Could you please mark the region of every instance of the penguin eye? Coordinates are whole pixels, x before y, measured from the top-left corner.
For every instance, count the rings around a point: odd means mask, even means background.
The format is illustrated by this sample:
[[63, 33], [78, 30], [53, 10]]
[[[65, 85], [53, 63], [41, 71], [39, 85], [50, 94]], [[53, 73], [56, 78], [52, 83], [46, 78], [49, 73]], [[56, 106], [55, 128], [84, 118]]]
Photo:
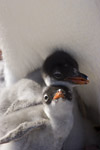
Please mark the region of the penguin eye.
[[54, 77], [57, 79], [61, 79], [63, 75], [62, 74], [61, 72], [57, 71], [53, 73]]
[[67, 68], [68, 66], [68, 64], [66, 64], [63, 66]]
[[47, 102], [49, 98], [47, 94], [45, 94], [44, 97], [45, 102]]

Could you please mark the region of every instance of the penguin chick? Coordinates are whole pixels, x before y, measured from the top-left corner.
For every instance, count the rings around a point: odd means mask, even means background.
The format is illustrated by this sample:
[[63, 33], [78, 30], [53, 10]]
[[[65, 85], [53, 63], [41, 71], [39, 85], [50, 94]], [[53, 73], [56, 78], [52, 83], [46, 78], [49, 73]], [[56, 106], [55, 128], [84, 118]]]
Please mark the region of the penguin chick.
[[1, 93], [0, 94], [0, 100], [1, 98], [0, 107], [0, 115], [4, 114], [5, 113], [9, 113], [26, 107], [42, 103], [41, 94], [42, 96], [42, 89], [40, 85], [34, 81], [27, 79], [22, 79], [20, 80], [9, 88], [6, 88], [2, 89]]
[[55, 84], [66, 85], [72, 87], [78, 85], [87, 84], [89, 81], [88, 76], [84, 74], [79, 72], [79, 67], [77, 61], [69, 54], [61, 49], [62, 50], [58, 50], [58, 48], [56, 51], [49, 56], [47, 58], [44, 62], [42, 69], [42, 72], [43, 78], [47, 86], [54, 84], [55, 86]]
[[83, 101], [82, 100], [81, 98], [76, 91], [74, 91], [73, 96], [74, 103], [73, 108], [73, 112], [74, 122], [73, 127], [71, 131], [69, 136], [68, 137], [65, 141], [63, 146], [63, 150], [83, 150], [81, 149], [85, 150], [89, 148], [89, 150], [95, 149], [93, 150], [97, 150], [99, 149], [95, 147], [99, 147], [100, 150], [100, 137], [99, 137], [97, 132], [94, 129], [94, 127], [93, 122], [92, 122], [88, 119], [87, 114], [88, 113]]
[[[31, 106], [27, 108], [2, 116], [2, 118], [0, 121], [1, 130], [4, 131], [7, 129], [7, 132], [3, 134], [0, 140], [1, 148], [3, 150], [27, 150], [25, 149], [31, 150], [35, 149], [36, 150], [47, 150], [45, 149], [52, 150], [61, 150], [63, 144], [65, 140], [68, 136], [72, 128], [73, 124], [73, 112], [72, 114], [73, 108], [72, 92], [69, 88], [62, 86], [49, 86], [51, 87], [46, 87], [46, 88], [43, 93], [43, 104], [35, 106]], [[6, 122], [6, 126], [4, 125]]]
[[[79, 72], [79, 68], [78, 64], [74, 58], [69, 54], [68, 53], [63, 51], [64, 50], [58, 50], [58, 48], [55, 52], [48, 57], [47, 58], [44, 62], [42, 69], [42, 75], [47, 86], [48, 85], [56, 85], [58, 84], [68, 86], [71, 88], [74, 86], [82, 84], [87, 84], [89, 81], [87, 76]], [[39, 99], [39, 101], [41, 101], [39, 97], [38, 99], [39, 95], [41, 98], [41, 93], [40, 89], [42, 89], [43, 83], [42, 77], [40, 80], [41, 75], [40, 75], [41, 73], [39, 69], [37, 69], [35, 73], [37, 74], [32, 73], [27, 76], [29, 78], [33, 76], [32, 80], [33, 79], [36, 80], [32, 82], [32, 81], [27, 79], [21, 80], [16, 85], [16, 86], [12, 88], [11, 97], [12, 100], [12, 95], [15, 97], [13, 98], [14, 100], [16, 96], [17, 101], [13, 102], [12, 106], [9, 109], [9, 113], [13, 107], [14, 108], [15, 104], [16, 105], [19, 107], [15, 109], [21, 109], [19, 108], [25, 107], [25, 105], [26, 105], [30, 105], [29, 101], [31, 100], [29, 99], [34, 99], [35, 102], [33, 103], [37, 104]], [[20, 101], [22, 99], [24, 99], [24, 103]], [[35, 87], [33, 87], [29, 85], [33, 85]], [[39, 78], [38, 79], [38, 80], [35, 79]], [[39, 85], [42, 84], [42, 86]], [[23, 106], [21, 105], [25, 104]], [[35, 83], [38, 82], [40, 83]]]

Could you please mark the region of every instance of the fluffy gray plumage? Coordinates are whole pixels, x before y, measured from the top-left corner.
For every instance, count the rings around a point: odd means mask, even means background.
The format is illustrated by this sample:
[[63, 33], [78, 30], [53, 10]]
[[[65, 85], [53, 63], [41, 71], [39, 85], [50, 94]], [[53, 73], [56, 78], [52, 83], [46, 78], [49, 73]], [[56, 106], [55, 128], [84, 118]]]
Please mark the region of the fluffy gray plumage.
[[[84, 146], [94, 144], [98, 144], [99, 140], [97, 136], [92, 128], [91, 124], [81, 116], [78, 105], [77, 104], [77, 100], [81, 98], [73, 96], [71, 101], [65, 101], [59, 100], [58, 103], [52, 103], [48, 105], [45, 103], [41, 104], [42, 100], [42, 98], [36, 99], [32, 96], [36, 93], [39, 88], [41, 92], [41, 87], [36, 83], [30, 80], [24, 79], [15, 84], [11, 90], [10, 92], [6, 91], [5, 99], [4, 99], [1, 111], [0, 128], [0, 141], [1, 145], [0, 146], [0, 150], [22, 150], [20, 149], [27, 150], [34, 150], [32, 149], [39, 150], [46, 150], [44, 149], [53, 150], [61, 150], [62, 146], [64, 150], [74, 150], [74, 148], [79, 149], [83, 148]], [[51, 89], [49, 93], [50, 97], [52, 98], [53, 93], [55, 93], [55, 88], [52, 90], [52, 87], [51, 87], [44, 89], [44, 93], [48, 93], [48, 89]], [[34, 85], [35, 87], [34, 91], [33, 89]], [[72, 92], [71, 90], [71, 94], [75, 94]], [[31, 89], [32, 90], [33, 90], [33, 95], [32, 93]], [[10, 97], [10, 102], [9, 103], [9, 99]], [[14, 101], [12, 103], [11, 100], [12, 100]], [[30, 96], [30, 92], [31, 90], [31, 94]], [[26, 96], [25, 98], [25, 94], [26, 92]], [[66, 86], [65, 89], [67, 88]], [[6, 93], [8, 92], [9, 94]], [[29, 93], [29, 98], [28, 96]]]
[[[1, 140], [0, 138], [0, 143], [5, 145], [1, 145], [1, 149], [4, 150], [6, 149], [6, 145], [8, 150], [22, 150], [20, 149], [27, 150], [25, 149], [34, 150], [32, 149], [39, 150], [46, 150], [44, 149], [53, 150], [59, 150], [61, 149], [66, 138], [69, 134], [72, 128], [73, 122], [73, 112], [72, 114], [73, 106], [73, 100], [72, 102], [67, 99], [67, 94], [66, 96], [64, 102], [62, 98], [61, 98], [57, 100], [57, 102], [53, 100], [52, 99], [51, 104], [47, 105], [43, 99], [43, 104], [31, 106], [29, 106], [25, 108], [20, 108], [19, 101], [16, 101], [16, 103], [15, 107], [17, 107], [17, 109], [10, 106], [7, 110], [5, 114], [1, 116], [0, 123], [0, 134]], [[57, 92], [57, 90], [61, 87], [54, 87], [52, 91], [52, 87], [49, 87], [50, 88], [46, 88], [46, 93], [49, 95], [51, 95]], [[49, 94], [48, 94], [48, 90], [51, 88], [51, 90]], [[20, 110], [18, 112], [18, 106]], [[65, 92], [68, 90], [67, 87]], [[25, 104], [25, 101], [22, 102]], [[25, 144], [26, 142], [27, 140], [27, 144]], [[3, 144], [5, 143], [7, 143], [7, 144]], [[52, 97], [53, 98], [54, 94]], [[67, 114], [66, 112], [67, 109]]]
[[1, 90], [0, 97], [1, 100], [0, 105], [0, 115], [4, 114], [5, 112], [7, 113], [11, 111], [14, 111], [14, 109], [16, 110], [27, 107], [31, 105], [31, 106], [36, 104], [41, 103], [41, 99], [42, 89], [40, 85], [34, 81], [27, 79], [23, 79], [19, 81], [14, 85], [9, 88], [5, 88]]

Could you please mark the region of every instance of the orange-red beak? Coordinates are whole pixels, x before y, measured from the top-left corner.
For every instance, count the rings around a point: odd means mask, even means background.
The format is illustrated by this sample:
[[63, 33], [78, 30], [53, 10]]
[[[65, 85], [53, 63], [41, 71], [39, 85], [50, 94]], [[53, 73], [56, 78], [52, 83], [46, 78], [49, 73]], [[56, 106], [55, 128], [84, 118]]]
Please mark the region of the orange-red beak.
[[88, 76], [84, 75], [86, 74], [78, 73], [78, 75], [77, 76], [69, 77], [65, 78], [65, 81], [69, 81], [75, 84], [79, 84], [83, 85], [84, 84], [88, 84], [89, 82]]
[[54, 100], [61, 98], [64, 98], [65, 97], [62, 91], [60, 90], [58, 90], [54, 96], [53, 99]]
[[88, 84], [89, 82], [89, 80], [87, 80], [81, 77], [69, 77], [68, 80], [69, 80], [76, 84]]

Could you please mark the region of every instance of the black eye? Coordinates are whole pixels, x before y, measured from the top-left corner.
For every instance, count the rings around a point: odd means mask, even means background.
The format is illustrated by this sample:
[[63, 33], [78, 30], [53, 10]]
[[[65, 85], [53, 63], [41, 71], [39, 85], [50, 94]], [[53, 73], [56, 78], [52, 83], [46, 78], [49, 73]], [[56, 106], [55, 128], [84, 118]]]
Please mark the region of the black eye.
[[49, 98], [47, 94], [45, 94], [44, 97], [45, 102], [47, 102]]
[[66, 64], [63, 66], [67, 68], [68, 66], [68, 64]]
[[62, 74], [61, 72], [57, 71], [53, 73], [54, 77], [57, 79], [61, 79], [63, 75]]

